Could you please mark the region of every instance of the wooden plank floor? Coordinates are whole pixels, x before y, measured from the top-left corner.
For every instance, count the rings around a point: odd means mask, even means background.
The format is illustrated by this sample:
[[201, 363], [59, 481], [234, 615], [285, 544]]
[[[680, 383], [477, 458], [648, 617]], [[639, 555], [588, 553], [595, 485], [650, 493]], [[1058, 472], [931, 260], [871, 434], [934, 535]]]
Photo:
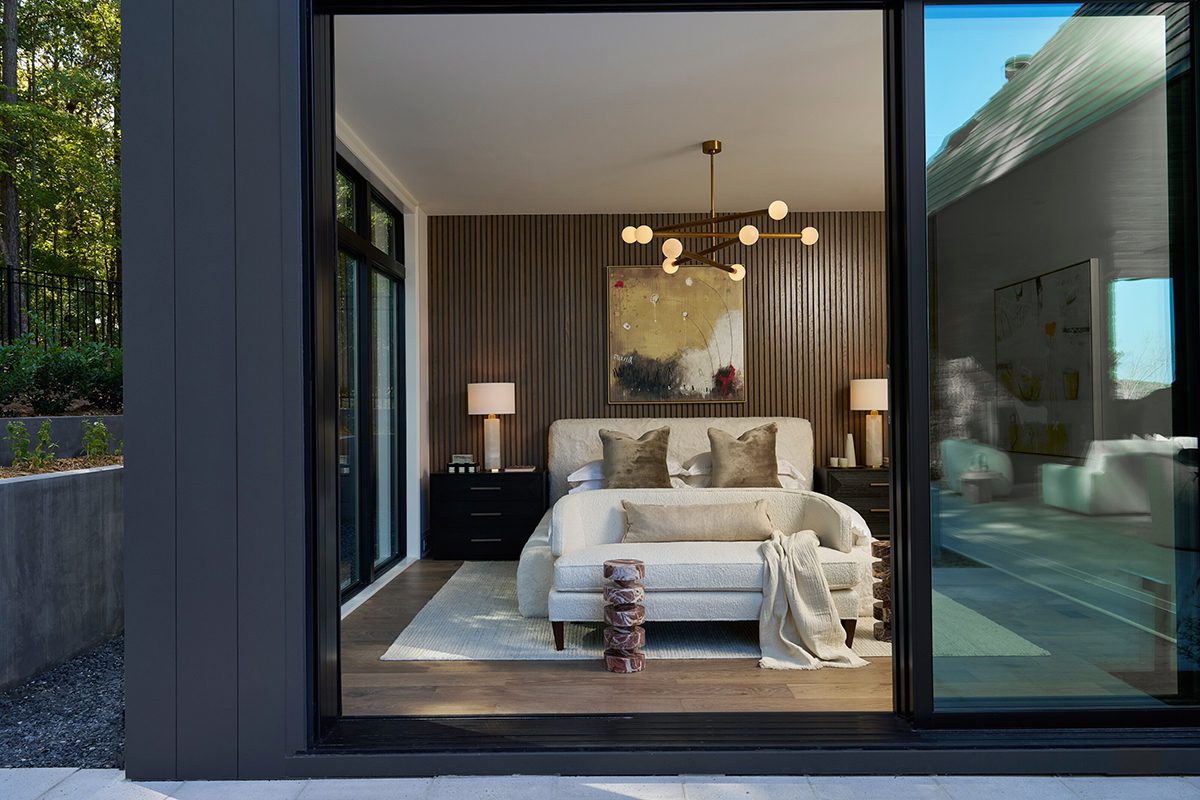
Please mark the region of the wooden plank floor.
[[855, 670], [781, 671], [759, 669], [755, 660], [652, 660], [642, 674], [616, 675], [606, 672], [599, 661], [459, 661], [387, 662], [379, 660], [398, 634], [458, 568], [461, 562], [421, 561], [406, 570], [342, 622], [342, 661], [343, 715], [454, 715], [574, 713], [790, 711], [890, 711], [892, 707], [892, 659], [872, 656], [870, 666]]

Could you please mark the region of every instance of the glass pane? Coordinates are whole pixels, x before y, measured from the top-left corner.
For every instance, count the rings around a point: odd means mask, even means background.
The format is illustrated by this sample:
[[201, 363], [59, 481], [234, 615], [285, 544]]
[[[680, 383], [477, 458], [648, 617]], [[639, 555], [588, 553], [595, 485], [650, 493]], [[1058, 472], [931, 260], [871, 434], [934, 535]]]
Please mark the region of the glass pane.
[[375, 561], [376, 567], [399, 553], [399, 534], [400, 520], [398, 508], [399, 484], [399, 453], [400, 443], [397, 321], [398, 299], [397, 283], [378, 272], [372, 272], [371, 297], [372, 310], [371, 327], [371, 342], [373, 349], [373, 369], [371, 385], [371, 405], [374, 415], [376, 500], [375, 507]]
[[336, 174], [336, 215], [339, 222], [352, 230], [356, 230], [355, 210], [356, 202], [356, 189], [354, 181], [339, 170]]
[[1198, 591], [1196, 438], [1176, 435], [1177, 370], [1197, 368], [1178, 356], [1174, 322], [1180, 276], [1197, 268], [1187, 257], [1193, 233], [1173, 199], [1187, 194], [1191, 82], [1185, 4], [932, 6], [926, 9], [927, 168], [930, 245], [933, 591], [935, 710], [1163, 707], [1197, 702]]
[[338, 385], [338, 493], [340, 586], [343, 590], [358, 583], [360, 579], [359, 429], [360, 425], [358, 386], [358, 261], [344, 253], [339, 253], [336, 281], [336, 350]]
[[372, 198], [370, 205], [371, 229], [371, 241], [373, 245], [382, 251], [395, 256], [395, 220], [393, 215], [383, 206]]

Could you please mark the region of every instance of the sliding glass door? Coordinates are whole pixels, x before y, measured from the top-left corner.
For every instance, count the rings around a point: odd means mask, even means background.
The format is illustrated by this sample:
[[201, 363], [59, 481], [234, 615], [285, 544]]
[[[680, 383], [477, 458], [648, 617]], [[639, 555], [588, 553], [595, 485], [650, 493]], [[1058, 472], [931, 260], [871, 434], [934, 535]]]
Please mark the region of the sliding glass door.
[[398, 371], [399, 317], [399, 283], [378, 270], [372, 270], [370, 277], [371, 321], [371, 361], [370, 402], [373, 421], [373, 453], [375, 490], [373, 500], [375, 537], [373, 567], [378, 569], [394, 559], [400, 552], [400, 520], [398, 516], [400, 492], [400, 384]]
[[1187, 3], [1087, 5], [926, 5], [924, 16], [925, 118], [929, 270], [932, 685], [934, 713], [1195, 708], [1200, 647], [1200, 541], [1197, 537], [1196, 351], [1195, 164], [1193, 33]]
[[338, 402], [337, 446], [338, 502], [339, 587], [343, 593], [358, 585], [361, 579], [362, 506], [360, 489], [362, 474], [360, 459], [361, 428], [359, 359], [361, 316], [359, 302], [359, 261], [344, 252], [339, 252], [336, 283], [336, 299]]
[[336, 367], [338, 390], [337, 463], [339, 585], [343, 599], [364, 587], [404, 555], [403, 454], [404, 424], [401, 376], [403, 267], [398, 260], [397, 213], [349, 164], [339, 163], [336, 178], [336, 202], [339, 250], [335, 285]]

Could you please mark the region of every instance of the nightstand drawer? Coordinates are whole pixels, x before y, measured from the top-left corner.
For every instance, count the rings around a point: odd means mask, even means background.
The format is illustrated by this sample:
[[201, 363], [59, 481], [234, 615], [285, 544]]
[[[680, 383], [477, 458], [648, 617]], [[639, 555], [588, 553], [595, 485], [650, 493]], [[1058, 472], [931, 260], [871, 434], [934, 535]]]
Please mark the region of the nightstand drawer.
[[434, 502], [490, 502], [508, 501], [527, 502], [531, 500], [544, 502], [545, 490], [545, 474], [541, 472], [531, 473], [512, 473], [436, 474], [431, 477], [431, 496]]
[[533, 525], [523, 531], [515, 529], [497, 529], [482, 525], [474, 528], [437, 528], [431, 540], [433, 557], [460, 560], [516, 560], [533, 529]]
[[438, 527], [453, 528], [497, 527], [506, 528], [515, 528], [526, 527], [530, 533], [540, 520], [544, 510], [540, 505], [528, 502], [505, 502], [501, 501], [483, 502], [476, 501], [451, 504], [439, 503], [433, 505], [431, 517], [432, 524]]

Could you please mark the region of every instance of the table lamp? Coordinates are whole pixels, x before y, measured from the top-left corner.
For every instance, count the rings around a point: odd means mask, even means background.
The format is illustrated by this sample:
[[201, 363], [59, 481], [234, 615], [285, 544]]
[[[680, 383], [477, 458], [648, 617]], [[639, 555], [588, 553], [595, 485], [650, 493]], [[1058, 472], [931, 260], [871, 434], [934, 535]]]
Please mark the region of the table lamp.
[[497, 414], [513, 414], [515, 410], [515, 385], [511, 383], [469, 383], [467, 389], [468, 415], [487, 415], [484, 421], [484, 453], [483, 468], [489, 471], [499, 471], [501, 467], [500, 440], [500, 424]]
[[888, 410], [888, 379], [853, 379], [851, 383], [850, 391], [851, 397], [851, 411], [869, 411], [866, 421], [865, 440], [865, 465], [869, 467], [880, 467], [883, 462], [882, 416], [878, 412]]

